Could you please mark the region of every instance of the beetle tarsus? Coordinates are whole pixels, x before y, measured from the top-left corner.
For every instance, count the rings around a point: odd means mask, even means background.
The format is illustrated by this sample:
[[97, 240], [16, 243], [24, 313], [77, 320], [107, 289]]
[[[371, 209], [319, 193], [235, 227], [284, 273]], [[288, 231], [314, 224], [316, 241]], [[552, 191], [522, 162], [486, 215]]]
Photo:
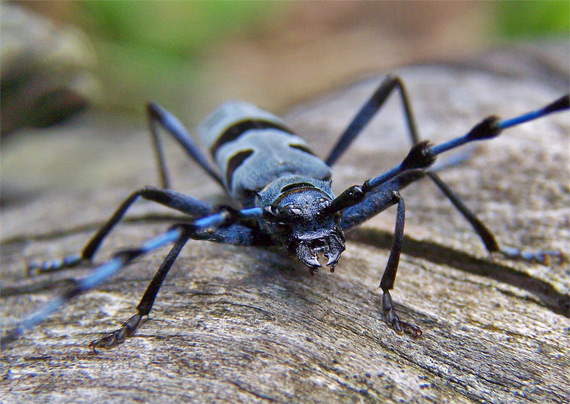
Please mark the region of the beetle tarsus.
[[415, 338], [422, 336], [422, 330], [418, 327], [410, 323], [401, 320], [395, 311], [392, 298], [388, 290], [385, 290], [383, 295], [382, 304], [382, 309], [385, 317], [385, 321], [398, 333], [404, 333], [409, 334]]
[[75, 254], [66, 256], [62, 259], [57, 259], [44, 261], [34, 262], [27, 264], [26, 269], [28, 277], [29, 276], [37, 275], [45, 273], [54, 272], [65, 269], [74, 267], [80, 265], [84, 261], [83, 257], [79, 254]]
[[568, 261], [568, 257], [564, 253], [558, 250], [542, 251], [524, 251], [516, 248], [508, 247], [503, 247], [497, 252], [507, 259], [516, 260], [521, 260], [527, 262], [538, 263], [546, 266], [550, 265], [553, 259], [561, 264]]
[[89, 347], [94, 353], [98, 353], [97, 348], [111, 348], [116, 346], [124, 342], [126, 338], [131, 337], [135, 334], [140, 324], [142, 319], [142, 314], [138, 313], [133, 316], [127, 321], [118, 329], [102, 337], [92, 341], [89, 345]]

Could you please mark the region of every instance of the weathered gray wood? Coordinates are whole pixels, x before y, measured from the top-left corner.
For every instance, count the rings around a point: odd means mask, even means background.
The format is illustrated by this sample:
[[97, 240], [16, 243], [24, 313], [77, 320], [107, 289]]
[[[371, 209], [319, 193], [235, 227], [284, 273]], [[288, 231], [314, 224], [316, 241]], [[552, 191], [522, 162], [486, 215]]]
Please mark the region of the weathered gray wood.
[[[271, 251], [192, 242], [186, 247], [164, 285], [151, 316], [136, 336], [117, 348], [94, 355], [86, 348], [89, 342], [129, 318], [166, 250], [137, 261], [99, 289], [81, 296], [16, 343], [1, 350], [2, 402], [131, 402], [194, 401], [253, 402], [566, 402], [570, 399], [569, 270], [566, 264], [554, 263], [549, 267], [488, 257], [476, 235], [428, 180], [404, 190], [407, 207], [406, 241], [394, 294], [401, 316], [423, 327], [424, 335], [417, 340], [392, 332], [379, 317], [380, 293], [376, 290], [387, 256], [395, 215], [390, 209], [350, 235], [348, 245], [335, 274], [321, 272], [312, 278], [306, 269]], [[442, 175], [507, 245], [536, 249], [557, 248], [569, 253], [569, 115], [563, 114], [505, 132], [502, 137], [477, 147], [470, 161]], [[86, 268], [30, 279], [24, 277], [22, 261], [60, 256], [77, 250], [129, 191], [155, 180], [150, 152], [115, 154], [123, 160], [132, 158], [146, 160], [148, 181], [133, 175], [122, 184], [115, 178], [108, 190], [98, 181], [93, 192], [49, 194], [2, 211], [2, 275], [3, 289], [2, 322], [4, 326], [45, 302], [52, 293], [5, 295], [21, 289], [86, 273]], [[492, 64], [489, 70], [455, 66], [423, 66], [398, 69], [411, 93], [422, 136], [437, 142], [463, 133], [481, 118], [492, 113], [510, 117], [558, 97], [569, 89], [534, 76], [496, 74]], [[401, 160], [408, 146], [398, 102], [393, 101], [334, 168], [336, 192], [380, 172]], [[299, 107], [288, 118], [322, 157], [326, 155], [344, 126], [381, 79], [375, 77]], [[176, 188], [212, 201], [217, 193], [216, 184], [204, 182], [205, 174], [176, 154]], [[121, 246], [136, 245], [167, 228], [167, 224], [132, 222], [121, 226], [105, 246], [101, 259]], [[135, 210], [135, 217], [162, 210], [142, 202]], [[520, 63], [534, 63], [521, 57]]]

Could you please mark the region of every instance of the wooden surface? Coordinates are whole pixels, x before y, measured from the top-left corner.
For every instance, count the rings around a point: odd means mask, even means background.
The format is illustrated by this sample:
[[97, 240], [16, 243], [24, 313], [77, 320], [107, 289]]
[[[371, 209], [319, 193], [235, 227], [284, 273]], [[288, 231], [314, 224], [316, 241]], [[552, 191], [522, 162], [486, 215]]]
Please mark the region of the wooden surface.
[[[489, 257], [471, 228], [431, 183], [425, 180], [403, 191], [407, 207], [406, 240], [393, 296], [401, 315], [425, 331], [419, 340], [394, 333], [380, 318], [381, 295], [377, 288], [388, 254], [395, 213], [392, 208], [348, 235], [347, 248], [334, 275], [323, 270], [312, 278], [307, 269], [272, 251], [192, 242], [184, 249], [161, 290], [151, 317], [134, 337], [117, 348], [92, 354], [86, 344], [129, 318], [166, 251], [145, 256], [98, 289], [77, 298], [17, 342], [1, 349], [1, 402], [162, 402], [166, 401], [273, 402], [569, 402], [570, 330], [569, 308], [570, 274], [567, 264], [553, 262], [550, 267]], [[63, 166], [52, 183], [71, 178], [65, 186], [17, 193], [2, 210], [2, 329], [51, 298], [58, 282], [88, 273], [86, 267], [31, 279], [25, 276], [22, 262], [59, 257], [76, 251], [130, 191], [157, 181], [144, 122], [135, 128], [112, 124], [104, 117], [90, 116], [65, 128], [50, 131], [50, 143], [24, 134], [13, 150], [21, 159], [3, 167], [15, 185], [35, 176], [48, 177], [53, 166]], [[569, 113], [565, 113], [509, 130], [499, 138], [474, 148], [470, 161], [441, 175], [479, 215], [505, 245], [570, 252], [569, 233]], [[418, 66], [395, 70], [407, 83], [422, 136], [437, 143], [461, 134], [490, 113], [508, 118], [551, 101], [568, 91], [568, 71], [549, 50], [537, 49], [529, 56], [518, 55], [516, 70], [507, 68], [514, 56], [498, 52], [463, 66]], [[394, 99], [335, 166], [333, 187], [337, 193], [398, 163], [409, 147], [398, 102]], [[381, 80], [381, 74], [295, 108], [286, 118], [320, 156], [326, 156], [342, 129]], [[135, 246], [168, 228], [169, 223], [138, 219], [166, 212], [150, 203], [139, 203], [133, 211], [134, 219], [119, 227], [102, 249], [99, 261], [120, 247]], [[175, 188], [209, 201], [219, 201], [217, 185], [175, 150], [171, 158]], [[27, 147], [32, 157], [59, 160], [46, 163], [25, 159]], [[128, 133], [116, 142], [109, 133], [114, 128]], [[182, 118], [184, 112], [165, 105]], [[49, 283], [49, 289], [28, 293]]]

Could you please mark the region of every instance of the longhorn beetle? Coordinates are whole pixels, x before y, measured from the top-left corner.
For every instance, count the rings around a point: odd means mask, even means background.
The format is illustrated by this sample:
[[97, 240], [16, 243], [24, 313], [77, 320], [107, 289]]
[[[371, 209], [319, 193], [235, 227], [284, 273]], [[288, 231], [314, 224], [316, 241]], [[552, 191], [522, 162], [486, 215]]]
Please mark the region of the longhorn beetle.
[[[312, 275], [320, 268], [319, 257], [324, 256], [328, 267], [333, 272], [345, 247], [345, 231], [367, 220], [393, 205], [398, 205], [393, 241], [385, 270], [380, 283], [383, 294], [381, 308], [386, 322], [397, 331], [419, 336], [422, 332], [419, 327], [401, 319], [396, 313], [390, 293], [395, 281], [402, 243], [405, 215], [404, 200], [398, 191], [424, 176], [429, 177], [470, 223], [490, 253], [497, 252], [512, 259], [545, 261], [549, 255], [561, 255], [557, 252], [526, 253], [517, 249], [500, 247], [494, 236], [477, 217], [439, 177], [432, 165], [440, 154], [471, 142], [494, 138], [504, 130], [555, 112], [569, 109], [569, 95], [565, 96], [540, 109], [506, 120], [491, 116], [478, 123], [466, 134], [436, 146], [419, 139], [408, 96], [403, 83], [398, 76], [388, 76], [361, 108], [324, 161], [313, 154], [304, 140], [298, 136], [278, 117], [245, 102], [228, 102], [219, 107], [197, 127], [197, 133], [215, 161], [220, 173], [213, 167], [182, 125], [175, 117], [156, 103], [148, 103], [147, 111], [163, 188], [145, 187], [132, 193], [78, 254], [55, 260], [28, 265], [31, 271], [49, 272], [92, 261], [100, 245], [137, 199], [142, 198], [188, 214], [192, 222], [175, 224], [166, 232], [149, 240], [138, 248], [120, 250], [58, 296], [30, 315], [2, 337], [3, 344], [13, 341], [46, 318], [75, 296], [93, 289], [140, 256], [169, 244], [173, 245], [148, 287], [137, 307], [137, 312], [118, 329], [90, 343], [92, 350], [116, 346], [135, 333], [143, 317], [149, 314], [162, 283], [181, 250], [189, 239], [204, 240], [236, 245], [281, 247], [306, 265]], [[350, 187], [335, 198], [331, 189], [331, 168], [380, 109], [393, 91], [398, 92], [403, 105], [409, 134], [414, 145], [400, 164], [382, 174]], [[216, 207], [170, 189], [159, 132], [160, 126], [170, 133], [190, 156], [217, 182], [242, 209], [235, 209], [225, 206]]]

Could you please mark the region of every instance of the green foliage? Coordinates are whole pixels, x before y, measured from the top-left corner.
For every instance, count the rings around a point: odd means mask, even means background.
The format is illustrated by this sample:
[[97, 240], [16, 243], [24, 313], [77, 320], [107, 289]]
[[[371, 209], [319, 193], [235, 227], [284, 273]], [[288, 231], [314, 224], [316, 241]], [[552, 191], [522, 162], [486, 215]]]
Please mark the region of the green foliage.
[[136, 46], [159, 48], [175, 55], [188, 56], [204, 47], [208, 46], [212, 41], [232, 33], [242, 33], [256, 29], [255, 19], [270, 12], [274, 3], [264, 2], [197, 1], [177, 1], [173, 2], [153, 1], [88, 1], [80, 3], [92, 29], [109, 40]]
[[286, 9], [286, 3], [259, 1], [84, 1], [76, 3], [78, 24], [88, 33], [99, 57], [98, 75], [106, 92], [104, 107], [116, 109], [121, 108], [139, 108], [145, 100], [152, 99], [168, 100], [173, 104], [186, 102], [189, 95], [197, 96], [200, 92], [201, 81], [205, 75], [202, 56], [205, 50], [216, 47], [222, 41], [262, 35]]
[[134, 47], [155, 48], [182, 57], [187, 57], [210, 45], [212, 41], [232, 33], [241, 34], [254, 31], [259, 28], [254, 22], [278, 8], [280, 3], [264, 2], [195, 1], [89, 1], [80, 3], [86, 20], [92, 31], [110, 41], [127, 44]]
[[523, 38], [562, 35], [568, 36], [570, 33], [570, 2], [567, 0], [561, 1], [502, 1], [498, 3], [497, 12], [498, 29], [500, 34], [512, 38]]

